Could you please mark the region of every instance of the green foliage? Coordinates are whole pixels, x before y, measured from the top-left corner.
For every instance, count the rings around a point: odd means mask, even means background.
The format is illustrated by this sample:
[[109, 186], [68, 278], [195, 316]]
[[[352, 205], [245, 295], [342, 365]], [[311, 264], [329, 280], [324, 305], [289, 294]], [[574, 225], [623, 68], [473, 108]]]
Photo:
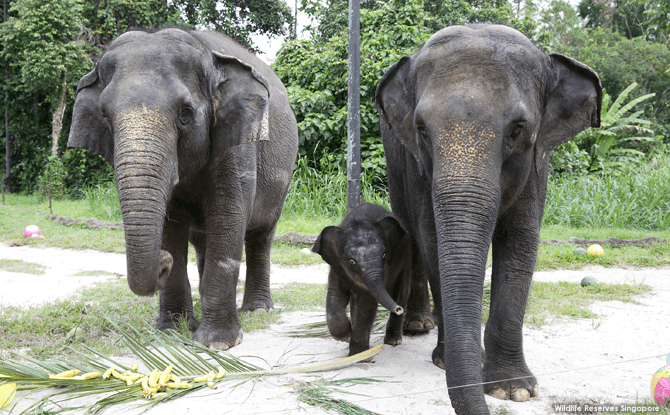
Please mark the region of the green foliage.
[[550, 3], [548, 8], [540, 12], [540, 25], [538, 29], [538, 43], [548, 50], [553, 51], [561, 50], [566, 51], [581, 47], [585, 40], [584, 23], [575, 10], [568, 2], [561, 0], [555, 0]]
[[46, 165], [41, 175], [38, 180], [38, 189], [39, 195], [46, 198], [60, 200], [65, 196], [65, 181], [66, 173], [62, 162], [59, 157], [50, 156]]
[[[435, 31], [452, 24], [464, 24], [469, 22], [492, 21], [508, 24], [531, 36], [535, 28], [529, 14], [517, 17], [508, 1], [467, 2], [455, 0], [394, 0], [386, 2], [368, 0], [362, 2], [360, 12], [361, 32], [361, 143], [362, 165], [374, 186], [385, 186], [386, 172], [379, 126], [379, 116], [375, 107], [374, 94], [377, 83], [387, 69], [403, 56], [413, 54]], [[302, 9], [320, 21], [319, 25], [307, 28], [312, 34], [312, 39], [286, 42], [278, 53], [273, 67], [288, 89], [290, 101], [297, 118], [300, 138], [299, 154], [306, 157], [310, 166], [319, 168], [319, 158], [326, 154], [334, 154], [341, 158], [346, 149], [348, 52], [348, 3], [344, 0], [331, 0], [325, 3], [312, 0], [302, 0]]]
[[206, 28], [224, 32], [242, 44], [254, 49], [250, 36], [255, 33], [263, 35], [276, 36], [288, 35], [290, 27], [293, 23], [293, 17], [290, 7], [282, 0], [206, 0], [202, 1], [186, 0], [173, 0], [170, 9], [182, 15], [186, 23], [191, 27]]
[[584, 38], [583, 43], [577, 43], [571, 46], [563, 46], [554, 50], [572, 57], [592, 67], [598, 74], [605, 89], [613, 96], [618, 96], [627, 87], [636, 81], [642, 88], [635, 92], [637, 96], [655, 93], [654, 99], [649, 101], [644, 109], [648, 119], [654, 119], [661, 123], [666, 123], [670, 122], [670, 51], [667, 46], [656, 42], [647, 41], [641, 37], [629, 39], [607, 29], [598, 29], [589, 32]]
[[550, 163], [552, 175], [561, 174], [572, 175], [577, 174], [581, 174], [588, 171], [590, 159], [589, 154], [584, 150], [578, 147], [574, 140], [570, 140], [559, 147], [550, 153]]
[[66, 151], [62, 158], [66, 174], [65, 181], [69, 196], [73, 198], [83, 197], [87, 187], [99, 185], [105, 183], [110, 183], [113, 187], [114, 183], [114, 173], [113, 169], [102, 156], [87, 151], [82, 149], [73, 149]]
[[626, 114], [636, 105], [654, 96], [654, 94], [649, 94], [636, 98], [624, 105], [624, 103], [631, 91], [637, 87], [637, 83], [633, 83], [624, 90], [610, 107], [611, 96], [605, 94], [602, 101], [601, 124], [600, 128], [589, 128], [578, 135], [575, 140], [583, 149], [588, 149], [590, 158], [589, 165], [590, 170], [602, 170], [614, 168], [621, 169], [630, 165], [634, 165], [639, 162], [645, 157], [645, 153], [632, 147], [640, 143], [656, 143], [657, 139], [649, 135], [654, 132], [642, 126], [649, 126], [651, 122], [642, 118], [643, 111], [637, 111], [631, 114]]
[[[281, 49], [273, 66], [278, 75], [289, 88], [289, 98], [299, 123], [300, 139], [300, 154], [305, 155], [312, 166], [319, 166], [318, 159], [325, 153], [343, 154], [346, 143], [347, 97], [347, 75], [348, 43], [346, 31], [342, 30], [324, 44], [306, 40], [287, 41]], [[423, 10], [422, 1], [411, 0], [406, 2], [396, 1], [376, 4], [375, 10], [361, 9], [361, 144], [363, 152], [375, 153], [381, 144], [378, 115], [374, 103], [374, 92], [378, 81], [386, 70], [401, 57], [412, 53], [432, 34], [425, 24], [429, 17]], [[378, 176], [385, 176], [385, 169], [372, 166], [369, 161], [365, 160]]]
[[17, 0], [12, 5], [10, 11], [16, 14], [0, 26], [0, 41], [3, 45], [2, 57], [10, 62], [10, 66], [16, 68], [20, 78], [12, 81], [14, 90], [27, 91], [42, 90], [47, 91], [52, 101], [56, 100], [61, 84], [61, 77], [64, 72], [69, 73], [69, 80], [75, 83], [91, 64], [87, 51], [87, 44], [80, 40], [84, 22], [82, 3], [77, 0]]

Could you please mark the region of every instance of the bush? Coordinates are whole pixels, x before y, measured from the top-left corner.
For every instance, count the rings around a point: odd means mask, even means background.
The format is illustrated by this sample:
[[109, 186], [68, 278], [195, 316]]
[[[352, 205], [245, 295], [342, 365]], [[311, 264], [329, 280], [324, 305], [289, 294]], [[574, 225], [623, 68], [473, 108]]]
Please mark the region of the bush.
[[61, 200], [65, 195], [65, 181], [64, 181], [66, 174], [64, 166], [60, 158], [56, 156], [50, 156], [42, 173], [37, 180], [38, 194], [43, 198]]

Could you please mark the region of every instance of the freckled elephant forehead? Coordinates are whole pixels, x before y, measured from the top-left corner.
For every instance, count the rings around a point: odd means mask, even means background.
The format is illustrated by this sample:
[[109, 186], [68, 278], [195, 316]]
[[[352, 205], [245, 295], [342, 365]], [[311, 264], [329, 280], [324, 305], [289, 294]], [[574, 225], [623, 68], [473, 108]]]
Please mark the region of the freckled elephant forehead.
[[435, 133], [443, 138], [439, 140], [434, 140], [434, 146], [433, 150], [440, 159], [448, 159], [451, 163], [469, 165], [483, 163], [489, 159], [492, 155], [497, 153], [499, 144], [494, 131], [488, 126], [473, 122], [455, 122], [447, 124]]

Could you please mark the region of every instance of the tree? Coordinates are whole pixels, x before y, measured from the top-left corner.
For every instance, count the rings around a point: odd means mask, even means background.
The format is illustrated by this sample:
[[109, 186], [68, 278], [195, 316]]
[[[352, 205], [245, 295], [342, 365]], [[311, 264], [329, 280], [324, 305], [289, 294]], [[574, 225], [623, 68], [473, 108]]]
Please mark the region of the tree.
[[[525, 18], [518, 20], [505, 0], [465, 3], [457, 0], [392, 0], [387, 2], [363, 1], [360, 14], [361, 24], [361, 143], [362, 165], [366, 173], [377, 176], [376, 184], [383, 185], [386, 173], [383, 149], [374, 97], [376, 85], [386, 70], [401, 57], [415, 52], [431, 35], [444, 26], [483, 20], [507, 20], [512, 26], [531, 32], [536, 27]], [[346, 0], [331, 0], [324, 6], [319, 1], [302, 2], [303, 9], [314, 16], [328, 16], [327, 20], [321, 18], [318, 26], [311, 28], [313, 35], [312, 40], [297, 40], [283, 43], [273, 67], [288, 89], [290, 101], [298, 122], [300, 142], [299, 153], [306, 157], [313, 167], [321, 167], [320, 160], [324, 154], [343, 155], [346, 145], [348, 52], [347, 27], [343, 20]]]
[[171, 10], [178, 10], [184, 18], [187, 25], [193, 27], [214, 29], [225, 33], [246, 46], [253, 49], [250, 37], [252, 33], [270, 36], [289, 36], [293, 20], [291, 10], [284, 0], [173, 0], [173, 4], [167, 8]]
[[52, 127], [52, 140], [51, 155], [56, 157], [58, 150], [58, 140], [62, 126], [62, 121], [66, 103], [68, 80], [78, 80], [86, 66], [90, 65], [86, 44], [80, 40], [80, 33], [83, 27], [82, 18], [82, 5], [76, 0], [19, 0], [12, 5], [11, 10], [16, 13], [16, 17], [10, 17], [0, 30], [0, 39], [5, 47], [2, 56], [18, 69], [21, 78], [15, 81], [17, 88], [27, 92], [35, 90], [50, 91], [49, 96], [53, 108]]
[[596, 70], [605, 89], [613, 96], [618, 96], [629, 85], [636, 81], [640, 86], [640, 90], [635, 92], [636, 96], [652, 93], [656, 94], [646, 107], [647, 117], [661, 123], [668, 123], [670, 119], [670, 69], [670, 51], [665, 44], [646, 40], [642, 37], [628, 39], [617, 33], [605, 28], [590, 31], [582, 47], [556, 51], [568, 54]]
[[549, 51], [556, 51], [561, 50], [568, 55], [572, 55], [571, 51], [581, 47], [585, 44], [586, 34], [584, 28], [584, 22], [577, 12], [570, 4], [563, 0], [555, 0], [550, 3], [548, 8], [544, 10], [540, 14], [540, 24], [538, 30], [538, 42]]
[[[286, 34], [292, 22], [290, 8], [281, 0], [157, 0], [2, 0], [9, 6], [8, 21], [0, 26], [0, 72], [4, 69], [7, 75], [1, 86], [3, 94], [11, 98], [0, 100], [0, 106], [7, 114], [4, 128], [0, 127], [5, 143], [5, 160], [12, 159], [11, 173], [15, 190], [31, 191], [36, 189], [36, 184], [53, 150], [59, 123], [62, 119], [61, 140], [57, 143], [60, 154], [65, 151], [71, 109], [77, 82], [92, 66], [92, 62], [102, 53], [103, 48], [121, 33], [134, 28], [153, 30], [168, 26], [219, 29], [250, 47], [250, 33], [258, 33], [274, 36]], [[101, 157], [85, 151], [71, 150], [63, 158], [69, 192], [96, 180], [109, 177], [109, 167]], [[8, 130], [11, 130], [11, 149], [8, 143]], [[46, 127], [51, 125], [51, 135]]]

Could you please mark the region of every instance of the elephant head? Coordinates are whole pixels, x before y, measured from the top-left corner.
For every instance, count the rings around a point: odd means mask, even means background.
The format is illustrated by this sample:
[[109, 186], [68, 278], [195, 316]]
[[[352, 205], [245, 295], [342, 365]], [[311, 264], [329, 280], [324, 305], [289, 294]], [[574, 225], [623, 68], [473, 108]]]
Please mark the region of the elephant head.
[[[86, 149], [101, 155], [114, 167], [125, 229], [129, 287], [138, 295], [151, 295], [160, 288], [169, 274], [173, 261], [169, 252], [160, 249], [167, 204], [175, 187], [196, 178], [201, 170], [225, 148], [243, 143], [268, 139], [268, 107], [269, 91], [267, 81], [256, 69], [234, 57], [206, 48], [204, 43], [188, 32], [176, 29], [168, 29], [155, 33], [133, 31], [123, 34], [112, 43], [91, 72], [83, 77], [78, 85], [68, 146]], [[214, 141], [209, 138], [223, 132], [229, 139], [225, 141]]]
[[[536, 223], [538, 235], [546, 189], [549, 155], [551, 151], [583, 130], [600, 124], [601, 86], [597, 74], [586, 65], [559, 54], [545, 54], [520, 33], [507, 26], [479, 25], [448, 27], [433, 35], [415, 55], [403, 57], [384, 74], [376, 89], [376, 104], [382, 119], [382, 134], [400, 143], [417, 166], [417, 174], [427, 183], [426, 200], [433, 217], [428, 225], [437, 245], [425, 262], [435, 261], [441, 300], [445, 365], [451, 400], [458, 413], [488, 413], [481, 388], [481, 303], [486, 261], [494, 230], [507, 211], [533, 211], [527, 220]], [[536, 238], [534, 247], [516, 247], [520, 249], [538, 249]], [[531, 275], [535, 257], [529, 266]], [[523, 322], [523, 309], [519, 323]]]
[[385, 282], [385, 277], [388, 273], [387, 255], [393, 256], [395, 248], [401, 246], [400, 241], [406, 233], [397, 220], [391, 216], [386, 216], [380, 219], [372, 221], [364, 220], [346, 220], [339, 226], [329, 226], [323, 229], [316, 241], [312, 250], [320, 255], [330, 266], [335, 268], [339, 276], [345, 276], [359, 289], [370, 292], [380, 304], [396, 315], [401, 315], [404, 310], [389, 295]]

